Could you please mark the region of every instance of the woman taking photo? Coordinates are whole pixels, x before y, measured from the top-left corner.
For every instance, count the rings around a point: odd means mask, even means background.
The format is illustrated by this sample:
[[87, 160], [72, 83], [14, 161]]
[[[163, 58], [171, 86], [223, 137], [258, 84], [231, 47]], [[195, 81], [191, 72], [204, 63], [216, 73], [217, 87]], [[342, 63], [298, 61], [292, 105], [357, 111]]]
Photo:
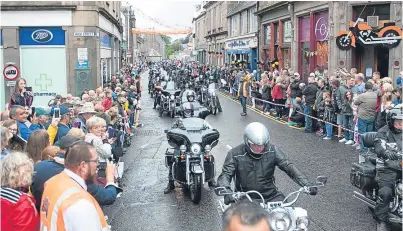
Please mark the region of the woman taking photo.
[[9, 120], [4, 121], [2, 125], [4, 127], [8, 129], [12, 135], [11, 139], [9, 141], [7, 148], [8, 151], [22, 151], [24, 150], [26, 145], [26, 141], [22, 138], [21, 138], [19, 130], [17, 124], [16, 120], [11, 119], [7, 119]]
[[22, 78], [18, 78], [16, 81], [16, 86], [15, 86], [13, 94], [12, 94], [9, 106], [10, 107], [14, 105], [18, 105], [29, 108], [30, 107], [31, 107], [33, 100], [32, 87], [31, 89], [27, 89], [26, 86], [26, 80]]

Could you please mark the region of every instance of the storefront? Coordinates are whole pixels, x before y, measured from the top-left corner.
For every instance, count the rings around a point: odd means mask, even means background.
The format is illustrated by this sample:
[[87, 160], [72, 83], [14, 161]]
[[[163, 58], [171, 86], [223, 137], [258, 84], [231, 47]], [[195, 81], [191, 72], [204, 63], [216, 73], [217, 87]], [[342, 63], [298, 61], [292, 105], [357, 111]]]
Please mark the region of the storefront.
[[258, 59], [257, 48], [257, 38], [255, 37], [250, 37], [248, 38], [227, 40], [225, 44], [225, 49], [227, 63], [231, 64], [234, 62], [241, 61], [245, 61], [243, 62], [245, 66], [245, 67], [251, 70], [251, 71], [256, 70], [257, 70], [257, 65], [256, 60]]
[[[0, 70], [3, 70], [3, 47], [2, 34], [2, 30], [0, 30]], [[0, 111], [4, 111], [5, 109], [6, 100], [5, 99], [5, 90], [1, 90], [0, 97]], [[1, 89], [4, 89], [5, 82], [3, 74], [0, 78], [1, 79], [0, 82]]]
[[100, 78], [102, 79], [98, 80], [101, 82], [110, 80], [110, 79], [112, 75], [112, 64], [113, 66], [112, 59], [111, 38], [110, 34], [101, 30], [100, 31], [100, 60], [100, 71], [101, 75]]
[[19, 30], [20, 54], [20, 64], [21, 72], [20, 76], [26, 79], [27, 85], [32, 87], [34, 94], [33, 106], [43, 106], [48, 105], [49, 100], [54, 98], [56, 94], [67, 95], [66, 71], [66, 58], [65, 35], [65, 31], [60, 27], [21, 27]]
[[301, 78], [306, 81], [309, 76], [311, 72], [319, 71], [320, 73], [327, 72], [328, 66], [328, 58], [329, 54], [328, 49], [329, 44], [328, 43], [329, 36], [328, 25], [328, 17], [329, 19], [328, 11], [324, 11], [312, 13], [312, 12], [308, 15], [300, 16], [298, 19], [298, 26], [299, 30], [298, 39], [298, 62], [299, 66], [298, 71], [301, 75]]

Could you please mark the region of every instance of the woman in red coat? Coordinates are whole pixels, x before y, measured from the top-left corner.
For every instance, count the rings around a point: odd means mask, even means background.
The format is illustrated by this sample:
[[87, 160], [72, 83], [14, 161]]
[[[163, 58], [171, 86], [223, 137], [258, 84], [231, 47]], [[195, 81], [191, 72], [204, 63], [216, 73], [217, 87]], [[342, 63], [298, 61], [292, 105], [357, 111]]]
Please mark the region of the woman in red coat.
[[28, 193], [28, 186], [32, 183], [33, 167], [33, 162], [25, 153], [15, 152], [9, 154], [1, 160], [1, 229], [3, 231], [39, 231], [39, 215], [35, 207], [35, 200], [33, 196]]
[[[275, 84], [272, 91], [272, 95], [273, 101], [277, 104], [284, 104], [283, 96], [282, 79], [281, 77], [277, 77], [275, 81]], [[281, 106], [277, 106], [276, 104], [276, 108], [277, 118], [281, 118], [283, 114], [283, 107]]]

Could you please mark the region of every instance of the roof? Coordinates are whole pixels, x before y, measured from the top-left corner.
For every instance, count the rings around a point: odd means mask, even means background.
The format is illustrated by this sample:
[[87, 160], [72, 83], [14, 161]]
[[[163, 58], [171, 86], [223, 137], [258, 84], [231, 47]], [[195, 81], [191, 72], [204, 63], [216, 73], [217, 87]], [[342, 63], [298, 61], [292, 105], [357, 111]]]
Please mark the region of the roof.
[[244, 10], [253, 6], [256, 5], [256, 1], [241, 1], [237, 4], [235, 4], [233, 8], [228, 11], [227, 17], [229, 17]]

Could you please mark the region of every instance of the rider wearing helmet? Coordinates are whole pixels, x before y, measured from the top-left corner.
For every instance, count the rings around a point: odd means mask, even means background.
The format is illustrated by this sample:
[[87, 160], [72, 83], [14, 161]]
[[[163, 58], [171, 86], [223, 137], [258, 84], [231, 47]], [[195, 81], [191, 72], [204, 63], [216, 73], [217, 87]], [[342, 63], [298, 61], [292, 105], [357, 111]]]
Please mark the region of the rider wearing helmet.
[[[308, 186], [312, 185], [306, 176], [295, 166], [287, 158], [280, 149], [270, 143], [270, 137], [269, 130], [262, 124], [258, 122], [253, 122], [246, 126], [243, 135], [244, 143], [230, 150], [227, 155], [223, 166], [221, 175], [218, 177], [217, 184], [220, 187], [224, 187], [231, 191], [231, 180], [235, 177], [235, 190], [243, 192], [254, 190], [260, 192], [267, 201], [279, 201], [285, 198], [283, 194], [277, 190], [275, 183], [274, 175], [275, 167], [277, 166], [296, 182], [301, 186]], [[225, 195], [224, 200], [225, 204], [229, 204], [234, 202], [232, 195]], [[310, 195], [316, 195], [317, 191], [316, 187], [310, 187]]]
[[374, 211], [378, 224], [377, 231], [387, 231], [387, 226], [386, 222], [388, 218], [389, 205], [391, 201], [395, 182], [397, 176], [397, 172], [389, 168], [384, 163], [388, 161], [398, 160], [398, 153], [402, 151], [402, 129], [403, 111], [403, 107], [398, 108], [394, 107], [387, 115], [387, 124], [378, 130], [374, 143], [375, 145], [375, 151], [378, 157], [376, 165], [377, 177], [377, 181], [379, 186], [378, 195], [378, 200]]
[[186, 96], [186, 97], [188, 101], [189, 102], [193, 102], [195, 99], [195, 95], [194, 91], [188, 91], [187, 95]]

